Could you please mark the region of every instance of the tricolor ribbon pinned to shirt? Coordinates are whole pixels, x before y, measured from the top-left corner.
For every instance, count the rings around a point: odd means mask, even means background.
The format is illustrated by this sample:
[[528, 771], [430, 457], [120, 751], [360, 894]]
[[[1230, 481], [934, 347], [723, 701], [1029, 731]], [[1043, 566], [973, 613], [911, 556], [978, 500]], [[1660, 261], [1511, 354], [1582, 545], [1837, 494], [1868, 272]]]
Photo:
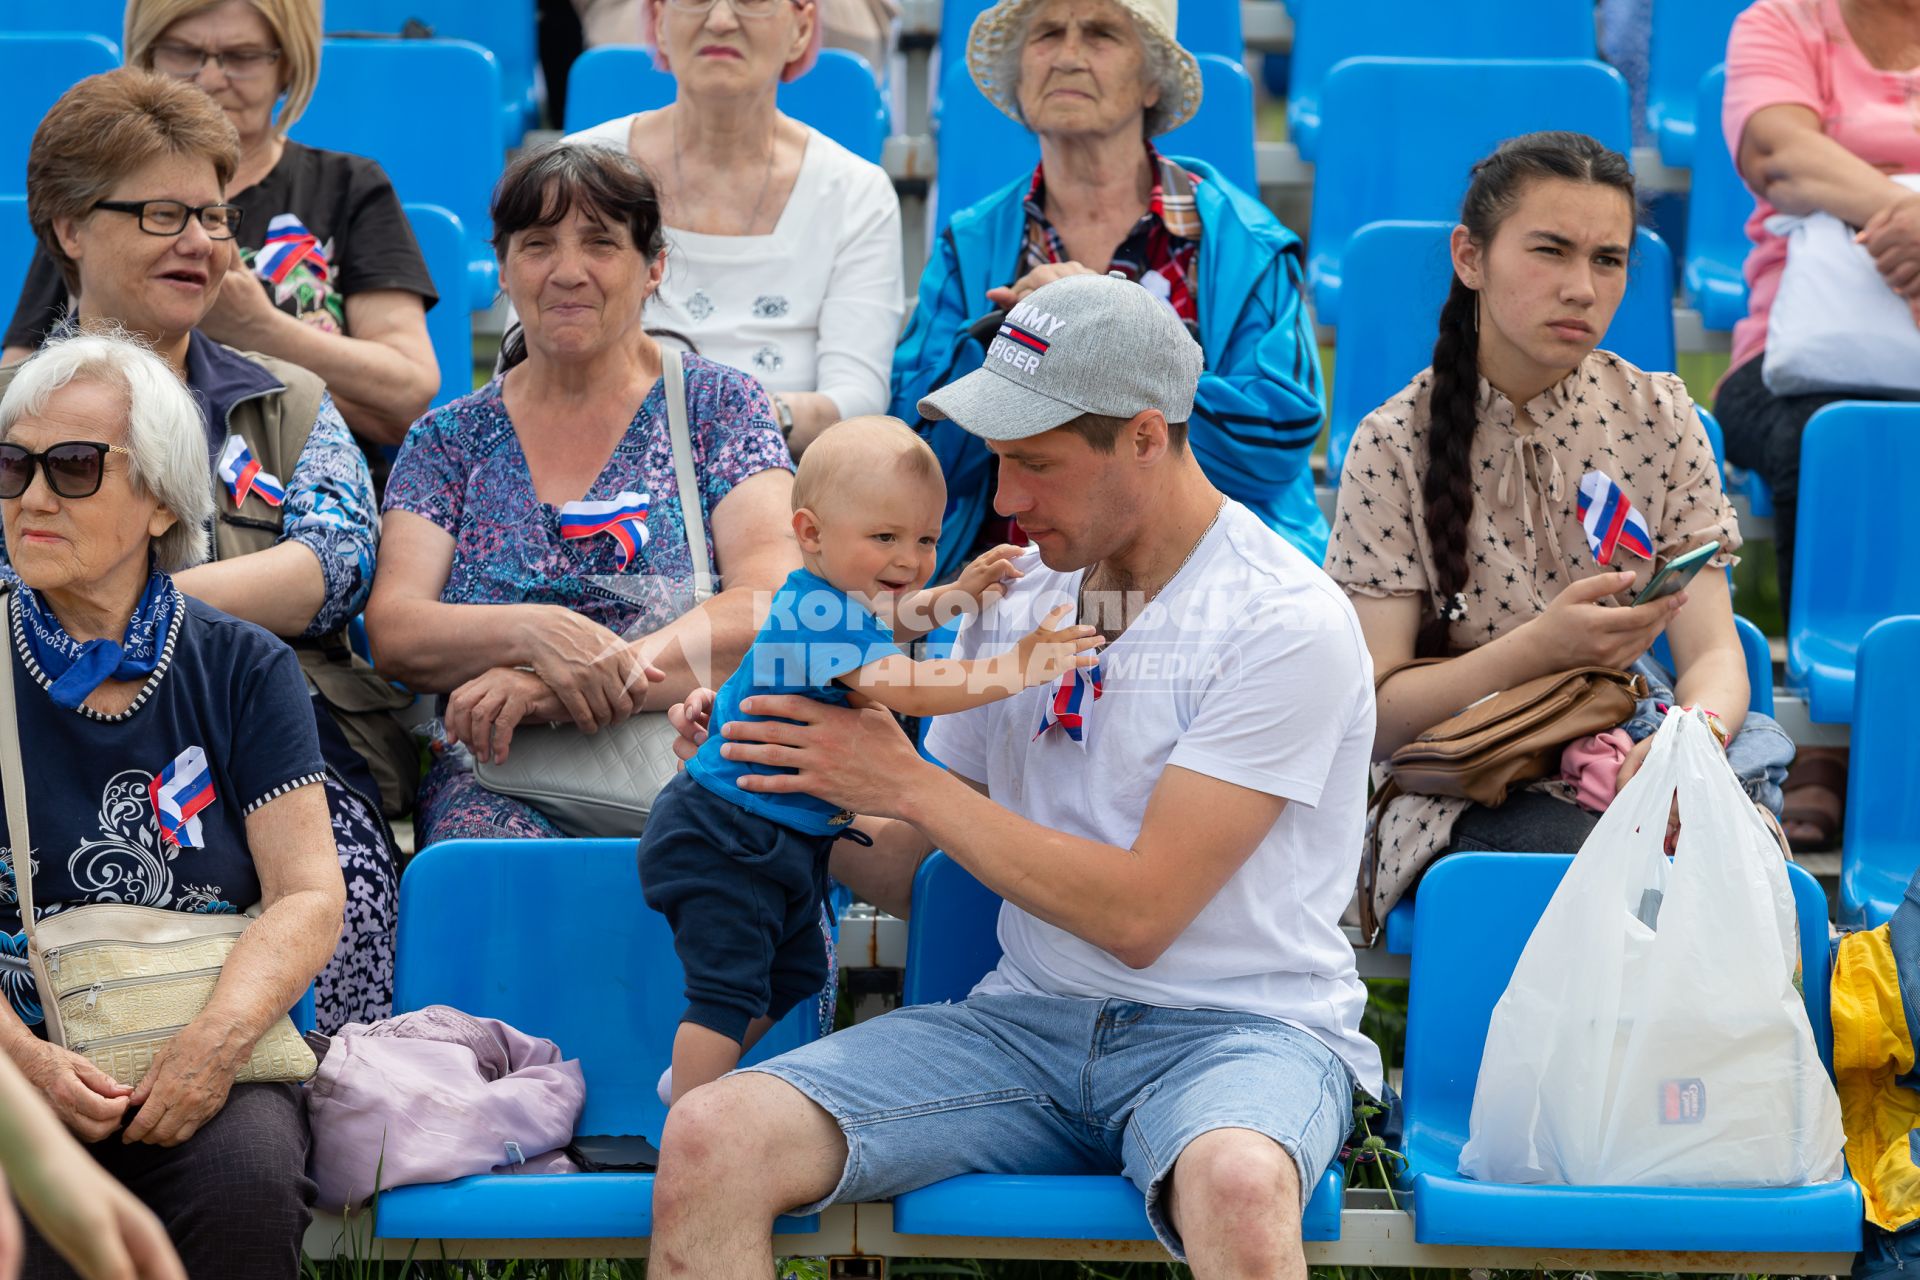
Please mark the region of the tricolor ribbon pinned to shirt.
[[1063, 676], [1043, 706], [1040, 724], [1034, 736], [1036, 741], [1050, 729], [1059, 728], [1073, 741], [1084, 746], [1085, 725], [1093, 703], [1098, 701], [1103, 694], [1101, 669], [1098, 663], [1088, 668], [1071, 670]]
[[1647, 524], [1624, 491], [1604, 472], [1594, 470], [1586, 473], [1580, 483], [1577, 507], [1594, 559], [1602, 566], [1610, 565], [1616, 547], [1623, 547], [1650, 562], [1654, 557], [1654, 549]]
[[191, 746], [181, 753], [150, 781], [150, 796], [163, 838], [181, 848], [204, 848], [201, 824], [197, 815], [216, 799], [211, 774], [204, 751], [200, 746]]
[[648, 539], [649, 494], [623, 491], [611, 500], [579, 500], [566, 503], [560, 511], [560, 534], [566, 540], [584, 539], [604, 533], [612, 537], [620, 547], [618, 568], [624, 571]]
[[318, 238], [309, 231], [295, 214], [283, 213], [269, 221], [267, 236], [253, 263], [254, 270], [261, 278], [277, 285], [283, 283], [290, 274], [304, 262], [319, 279], [326, 279], [330, 270], [325, 251]]
[[280, 507], [285, 499], [285, 487], [279, 479], [263, 469], [243, 437], [236, 434], [228, 437], [223, 447], [218, 466], [218, 474], [228, 487], [235, 506], [240, 508], [250, 492], [272, 507]]

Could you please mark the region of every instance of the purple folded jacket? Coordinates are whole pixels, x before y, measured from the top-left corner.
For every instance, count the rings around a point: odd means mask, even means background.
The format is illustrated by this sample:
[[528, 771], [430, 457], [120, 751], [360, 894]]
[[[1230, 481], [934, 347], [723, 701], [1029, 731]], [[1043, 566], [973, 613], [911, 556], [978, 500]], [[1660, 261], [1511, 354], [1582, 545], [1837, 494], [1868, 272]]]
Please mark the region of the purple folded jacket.
[[507, 1024], [437, 1005], [371, 1025], [348, 1024], [334, 1037], [307, 1092], [312, 1132], [312, 1175], [318, 1187], [317, 1207], [333, 1212], [363, 1204], [379, 1189], [438, 1182], [489, 1172], [576, 1172], [573, 1164], [559, 1149], [570, 1143], [585, 1100], [585, 1082], [577, 1060], [565, 1060], [553, 1042], [523, 1034]]

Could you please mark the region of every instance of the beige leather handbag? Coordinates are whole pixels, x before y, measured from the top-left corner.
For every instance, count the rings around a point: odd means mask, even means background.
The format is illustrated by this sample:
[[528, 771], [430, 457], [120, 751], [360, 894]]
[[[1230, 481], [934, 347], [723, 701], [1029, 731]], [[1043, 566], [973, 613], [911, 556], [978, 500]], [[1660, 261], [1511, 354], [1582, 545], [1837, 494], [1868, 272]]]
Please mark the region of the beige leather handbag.
[[[664, 712], [641, 712], [588, 736], [572, 725], [526, 725], [516, 729], [507, 760], [499, 764], [475, 761], [474, 777], [487, 790], [522, 801], [549, 818], [567, 834], [576, 837], [637, 837], [644, 829], [654, 800], [679, 767], [671, 745], [678, 736]], [[713, 596], [715, 585], [692, 450], [681, 352], [663, 349], [663, 378], [679, 499], [693, 567], [695, 605]]]
[[[14, 601], [8, 591], [0, 597], [0, 768], [20, 915], [27, 938], [29, 964], [39, 992], [50, 1040], [84, 1056], [119, 1082], [133, 1086], [143, 1078], [158, 1051], [204, 1009], [236, 940], [258, 914], [206, 915], [123, 904], [94, 904], [63, 911], [36, 923], [34, 915], [31, 848], [18, 725], [13, 656]], [[234, 1082], [303, 1082], [318, 1070], [315, 1055], [284, 1015], [262, 1036]]]

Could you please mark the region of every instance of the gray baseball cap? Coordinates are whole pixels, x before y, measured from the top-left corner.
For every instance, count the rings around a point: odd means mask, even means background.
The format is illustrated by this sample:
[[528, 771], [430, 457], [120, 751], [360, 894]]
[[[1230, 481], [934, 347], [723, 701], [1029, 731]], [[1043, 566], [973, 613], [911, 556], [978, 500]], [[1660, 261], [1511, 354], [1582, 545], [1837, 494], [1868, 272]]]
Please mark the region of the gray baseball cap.
[[1028, 438], [1061, 426], [1086, 412], [1127, 419], [1147, 409], [1158, 409], [1170, 424], [1188, 421], [1205, 357], [1171, 307], [1144, 287], [1118, 276], [1076, 275], [1045, 284], [1012, 308], [988, 348], [984, 366], [919, 400], [918, 412], [930, 421], [949, 417], [969, 433], [988, 440], [1010, 441]]

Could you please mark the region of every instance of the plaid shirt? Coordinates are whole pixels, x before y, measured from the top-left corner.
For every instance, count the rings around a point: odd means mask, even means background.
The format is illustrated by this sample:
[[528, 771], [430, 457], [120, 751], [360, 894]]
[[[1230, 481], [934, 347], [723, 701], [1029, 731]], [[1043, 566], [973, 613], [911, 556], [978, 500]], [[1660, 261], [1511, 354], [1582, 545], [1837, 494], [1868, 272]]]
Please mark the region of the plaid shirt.
[[[1163, 156], [1149, 143], [1145, 148], [1155, 176], [1147, 210], [1119, 246], [1108, 268], [1144, 285], [1167, 302], [1198, 339], [1197, 280], [1199, 240], [1203, 231], [1192, 192], [1201, 179]], [[1027, 219], [1020, 274], [1025, 274], [1041, 265], [1069, 260], [1061, 238], [1044, 213], [1044, 165], [1036, 166], [1025, 204]]]

